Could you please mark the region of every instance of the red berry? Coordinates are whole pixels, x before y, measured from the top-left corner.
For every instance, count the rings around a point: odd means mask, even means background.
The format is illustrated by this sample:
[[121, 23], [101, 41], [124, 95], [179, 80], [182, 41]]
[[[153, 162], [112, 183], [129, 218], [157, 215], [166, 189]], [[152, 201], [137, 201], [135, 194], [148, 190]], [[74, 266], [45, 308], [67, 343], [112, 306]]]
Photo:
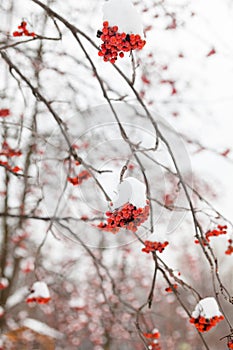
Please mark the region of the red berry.
[[108, 34], [108, 29], [106, 28], [103, 29], [103, 34], [106, 35]]
[[118, 56], [124, 58], [124, 52], [128, 52], [135, 49], [141, 50], [146, 42], [142, 40], [139, 34], [134, 35], [134, 34], [129, 35], [125, 33], [118, 33], [118, 26], [109, 27], [109, 24], [106, 20], [103, 24], [103, 33], [100, 37], [103, 42], [101, 46], [102, 51], [103, 55], [99, 53], [99, 56], [103, 56], [104, 61], [109, 61], [114, 64]]
[[14, 33], [13, 31], [13, 36], [16, 37], [22, 36], [23, 34], [23, 33], [16, 31]]

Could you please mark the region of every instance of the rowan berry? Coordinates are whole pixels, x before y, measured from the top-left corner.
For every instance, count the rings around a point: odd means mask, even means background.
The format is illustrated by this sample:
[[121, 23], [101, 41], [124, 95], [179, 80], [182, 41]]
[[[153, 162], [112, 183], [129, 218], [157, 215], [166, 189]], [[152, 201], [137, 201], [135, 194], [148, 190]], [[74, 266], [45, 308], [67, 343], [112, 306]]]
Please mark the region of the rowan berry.
[[144, 252], [148, 254], [155, 251], [159, 251], [161, 254], [165, 248], [169, 243], [170, 242], [165, 241], [164, 243], [158, 242], [154, 241], [156, 242], [148, 241], [147, 240], [144, 242], [145, 246], [142, 250], [142, 252]]
[[212, 328], [218, 324], [216, 323], [218, 323], [224, 319], [225, 318], [221, 315], [219, 316], [215, 316], [209, 319], [202, 316], [200, 316], [197, 318], [191, 317], [189, 321], [190, 323], [194, 324], [198, 331], [200, 332], [204, 332], [208, 331]]
[[0, 109], [0, 117], [8, 117], [10, 114], [10, 110], [8, 109]]
[[[205, 238], [201, 238], [201, 242], [205, 247], [210, 241], [210, 237], [215, 237], [223, 234], [227, 234], [227, 225], [218, 225], [216, 229], [207, 231], [205, 235]], [[198, 244], [200, 243], [199, 240], [195, 240], [195, 243]]]
[[24, 21], [20, 23], [22, 24], [18, 26], [18, 29], [21, 31], [17, 31], [13, 32], [13, 35], [14, 37], [25, 36], [35, 37], [35, 33], [33, 32], [29, 32], [27, 28], [26, 29], [27, 25], [27, 22]]
[[233, 339], [229, 339], [227, 345], [229, 349], [233, 349]]
[[137, 49], [138, 50], [142, 49], [146, 43], [146, 41], [141, 39], [139, 34], [133, 35], [135, 34], [118, 33], [118, 26], [110, 27], [108, 21], [104, 21], [102, 31], [97, 31], [97, 35], [103, 42], [99, 55], [101, 57], [102, 55], [105, 62], [109, 61], [114, 64], [118, 55], [123, 59], [124, 55], [122, 51], [127, 52]]
[[173, 284], [173, 286], [172, 287], [168, 287], [164, 290], [169, 293], [173, 292], [173, 289], [177, 289], [178, 287], [178, 285], [177, 284]]
[[15, 31], [14, 33], [13, 31], [13, 36], [16, 37], [22, 36], [23, 34], [23, 32], [21, 32]]
[[150, 332], [147, 332], [143, 333], [143, 336], [148, 339], [158, 339], [160, 338], [160, 334], [158, 330], [159, 329], [155, 329]]
[[124, 228], [133, 232], [136, 232], [138, 228], [142, 223], [146, 221], [149, 215], [149, 205], [147, 205], [143, 208], [138, 208], [138, 209], [133, 205], [130, 203], [126, 203], [121, 207], [113, 211], [108, 211], [105, 213], [108, 218], [107, 219], [107, 223], [103, 223], [101, 222], [98, 226], [99, 228], [112, 232], [112, 230], [117, 228], [118, 230], [112, 233], [116, 233], [119, 229], [120, 228]]
[[228, 242], [229, 244], [227, 250], [225, 252], [226, 255], [231, 255], [233, 252], [233, 250], [232, 239], [229, 239]]
[[35, 282], [32, 287], [30, 294], [27, 298], [26, 301], [28, 303], [36, 302], [40, 304], [44, 304], [48, 303], [51, 299], [49, 291], [47, 285], [43, 282]]
[[84, 170], [81, 172], [80, 172], [78, 176], [71, 178], [73, 177], [69, 177], [67, 178], [68, 182], [69, 182], [75, 186], [75, 185], [79, 185], [82, 184], [83, 181], [86, 180], [91, 177], [90, 173], [88, 171]]

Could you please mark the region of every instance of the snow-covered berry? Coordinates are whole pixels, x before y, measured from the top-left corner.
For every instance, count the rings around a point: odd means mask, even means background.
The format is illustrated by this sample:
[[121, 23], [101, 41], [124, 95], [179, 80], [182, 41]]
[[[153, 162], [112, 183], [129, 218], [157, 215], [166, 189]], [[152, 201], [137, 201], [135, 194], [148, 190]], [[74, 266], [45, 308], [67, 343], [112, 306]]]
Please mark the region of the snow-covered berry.
[[50, 295], [50, 293], [46, 283], [38, 281], [34, 283], [32, 287], [29, 295], [26, 300], [27, 303], [30, 303], [35, 302], [41, 304], [45, 304], [49, 302], [51, 298]]

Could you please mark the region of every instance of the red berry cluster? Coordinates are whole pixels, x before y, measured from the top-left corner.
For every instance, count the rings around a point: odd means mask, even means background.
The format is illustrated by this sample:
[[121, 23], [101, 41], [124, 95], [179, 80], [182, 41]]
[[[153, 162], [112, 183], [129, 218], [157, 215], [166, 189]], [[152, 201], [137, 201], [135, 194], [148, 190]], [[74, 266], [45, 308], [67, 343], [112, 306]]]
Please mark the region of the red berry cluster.
[[233, 252], [233, 247], [232, 243], [233, 243], [232, 239], [229, 239], [228, 242], [229, 244], [227, 250], [225, 252], [226, 255], [231, 255]]
[[133, 50], [141, 50], [147, 42], [142, 39], [140, 35], [121, 33], [118, 32], [118, 27], [116, 26], [110, 27], [108, 22], [106, 20], [103, 24], [102, 32], [98, 32], [96, 36], [99, 36], [103, 42], [101, 49], [97, 55], [102, 56], [105, 62], [109, 61], [114, 64], [119, 54], [120, 58], [124, 57], [124, 52], [129, 52]]
[[39, 304], [46, 304], [52, 299], [49, 297], [28, 297], [26, 300], [27, 303], [33, 303], [35, 302]]
[[11, 241], [15, 244], [17, 244], [21, 245], [22, 241], [23, 241], [29, 237], [29, 234], [26, 232], [19, 232], [21, 233], [17, 233], [11, 237]]
[[227, 345], [229, 349], [233, 349], [233, 339], [229, 339]]
[[139, 226], [147, 220], [149, 215], [149, 207], [148, 203], [144, 208], [138, 208], [132, 204], [130, 203], [126, 203], [121, 207], [117, 209], [112, 212], [110, 211], [106, 212], [106, 216], [108, 216], [107, 223], [102, 223], [102, 222], [97, 226], [103, 230], [108, 231], [114, 233], [118, 232], [120, 228], [124, 228], [133, 232], [136, 232]]
[[216, 323], [218, 323], [224, 319], [224, 316], [220, 315], [222, 316], [215, 316], [209, 319], [204, 318], [206, 317], [200, 316], [197, 318], [195, 319], [193, 316], [190, 320], [190, 323], [194, 324], [196, 328], [197, 328], [199, 332], [204, 332], [208, 331], [212, 328], [218, 324]]
[[0, 166], [4, 167], [4, 168], [12, 173], [16, 173], [15, 174], [19, 172], [21, 170], [22, 170], [20, 167], [16, 166], [11, 167], [8, 162], [5, 161], [1, 161], [0, 159]]
[[158, 242], [146, 241], [144, 242], [145, 246], [142, 250], [142, 252], [148, 253], [152, 252], [157, 251], [161, 253], [162, 253], [165, 248], [169, 243], [170, 242], [165, 241], [164, 243]]
[[[2, 149], [0, 152], [0, 156], [3, 156], [7, 158], [16, 157], [18, 157], [22, 155], [21, 151], [12, 149], [5, 140], [2, 145]], [[6, 160], [0, 160], [0, 166], [4, 167], [7, 170], [13, 173], [16, 173], [20, 171], [22, 169], [17, 166], [13, 166], [10, 164], [9, 163], [9, 159]]]
[[83, 181], [86, 180], [91, 177], [90, 173], [88, 171], [84, 170], [80, 172], [78, 176], [72, 178], [70, 177], [67, 178], [67, 180], [75, 186], [75, 185], [79, 185], [82, 184]]
[[161, 347], [159, 343], [154, 341], [150, 343], [148, 347], [149, 350], [161, 350]]
[[8, 109], [0, 109], [0, 117], [6, 117], [10, 115], [10, 110]]
[[160, 338], [160, 334], [159, 331], [155, 330], [157, 331], [153, 331], [150, 333], [143, 333], [143, 336], [148, 339], [156, 339]]
[[210, 231], [209, 230], [206, 234], [206, 238], [209, 242], [209, 237], [216, 236], [218, 236], [222, 234], [226, 234], [227, 233], [226, 228], [227, 230], [227, 225], [221, 226], [223, 225], [219, 225], [218, 224], [217, 229]]
[[15, 174], [19, 172], [21, 170], [22, 170], [20, 167], [16, 166], [11, 167], [9, 163], [7, 162], [3, 162], [1, 159], [0, 162], [0, 166], [4, 167], [4, 168], [12, 173], [16, 173]]
[[[214, 237], [224, 234], [228, 233], [227, 232], [227, 225], [219, 225], [216, 227], [218, 228], [211, 231], [210, 230], [206, 233], [205, 238], [202, 243], [204, 244], [202, 245], [207, 245], [207, 242], [210, 242], [210, 237]], [[197, 240], [195, 240], [195, 243], [197, 244], [200, 242]]]
[[[170, 286], [166, 288], [165, 287], [165, 291], [169, 293], [173, 292], [173, 290], [174, 289], [177, 289], [178, 287], [178, 285], [176, 284], [172, 284], [174, 285], [171, 287]], [[171, 288], [174, 287], [173, 288], [173, 289]]]
[[148, 349], [155, 350], [161, 350], [160, 344], [158, 343], [157, 339], [161, 338], [160, 337], [160, 334], [158, 330], [156, 329], [155, 328], [152, 332], [144, 333], [143, 334], [144, 337], [150, 341], [148, 345]]
[[13, 32], [13, 36], [15, 37], [26, 36], [35, 37], [35, 33], [33, 32], [29, 32], [27, 28], [27, 22], [23, 21], [22, 20], [21, 25], [18, 26], [19, 31], [17, 31]]
[[0, 156], [10, 157], [14, 157], [14, 156], [18, 157], [22, 155], [21, 151], [17, 150], [17, 151], [11, 148], [5, 140], [2, 145], [2, 151], [0, 151]]
[[111, 227], [106, 223], [100, 222], [97, 227], [102, 230], [108, 232], [110, 232], [114, 234], [118, 232], [119, 232], [120, 228], [118, 227], [113, 228]]

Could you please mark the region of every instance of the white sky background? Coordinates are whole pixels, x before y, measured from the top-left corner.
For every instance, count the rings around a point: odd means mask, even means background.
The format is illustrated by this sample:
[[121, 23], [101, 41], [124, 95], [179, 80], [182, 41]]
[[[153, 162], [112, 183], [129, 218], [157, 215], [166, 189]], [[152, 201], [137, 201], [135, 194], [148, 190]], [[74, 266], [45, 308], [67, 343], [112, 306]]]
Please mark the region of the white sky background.
[[[171, 58], [171, 69], [175, 75], [190, 80], [191, 88], [186, 90], [181, 98], [170, 98], [170, 105], [180, 110], [180, 117], [173, 121], [171, 117], [169, 121], [178, 130], [182, 130], [192, 138], [200, 141], [203, 145], [221, 152], [228, 148], [233, 149], [233, 140], [232, 136], [233, 126], [233, 91], [232, 87], [233, 73], [233, 43], [232, 39], [233, 29], [233, 9], [229, 2], [216, 0], [212, 1], [190, 1], [188, 8], [195, 12], [196, 16], [187, 21], [186, 28], [173, 31], [156, 30], [157, 25], [155, 20], [153, 33], [148, 33], [148, 48], [153, 42], [163, 56], [167, 53]], [[232, 184], [233, 168], [233, 163], [204, 151], [192, 158], [194, 170], [200, 174], [204, 172], [204, 177], [220, 197], [216, 204], [230, 219], [232, 216], [232, 198], [233, 188]], [[185, 58], [178, 61], [175, 57], [179, 47], [184, 54]], [[209, 58], [205, 58], [206, 54], [214, 47], [217, 53]], [[180, 21], [185, 13], [180, 11]], [[233, 159], [232, 152], [229, 157]]]
[[[155, 100], [155, 107], [163, 117], [177, 129], [183, 131], [192, 138], [199, 140], [203, 145], [222, 152], [228, 148], [233, 149], [233, 140], [232, 136], [233, 126], [232, 118], [233, 108], [233, 91], [232, 87], [233, 73], [233, 43], [232, 39], [233, 29], [233, 8], [229, 1], [211, 0], [203, 1], [172, 1], [167, 3], [176, 9], [175, 4], [187, 4], [187, 9], [180, 9], [177, 16], [178, 22], [187, 21], [186, 27], [171, 31], [164, 31], [164, 17], [151, 20], [150, 13], [144, 12], [140, 14], [145, 25], [152, 24], [154, 28], [147, 33], [145, 52], [155, 52], [155, 59], [159, 62], [163, 60], [167, 61], [169, 65], [169, 76], [186, 81], [187, 89], [182, 87], [181, 96], [168, 98], [164, 91], [156, 91], [156, 96], [152, 95]], [[232, 218], [232, 201], [231, 197], [233, 192], [232, 180], [233, 174], [233, 164], [208, 152], [203, 152], [193, 158], [193, 168], [202, 177], [204, 172], [204, 179], [213, 187], [213, 191], [217, 193], [219, 200], [216, 204], [228, 217]], [[167, 104], [163, 106], [163, 100], [169, 100], [170, 107], [180, 111], [180, 117], [175, 120], [169, 118]], [[205, 57], [214, 46], [217, 53], [209, 58]], [[100, 13], [97, 12], [93, 22], [98, 26]], [[177, 52], [181, 52], [185, 55], [184, 59], [177, 59]], [[188, 18], [191, 11], [197, 15], [192, 18]], [[140, 6], [146, 5], [148, 1], [141, 1]], [[229, 155], [233, 160], [233, 154]], [[159, 9], [154, 12], [160, 13]], [[215, 166], [217, 161], [219, 165]]]

